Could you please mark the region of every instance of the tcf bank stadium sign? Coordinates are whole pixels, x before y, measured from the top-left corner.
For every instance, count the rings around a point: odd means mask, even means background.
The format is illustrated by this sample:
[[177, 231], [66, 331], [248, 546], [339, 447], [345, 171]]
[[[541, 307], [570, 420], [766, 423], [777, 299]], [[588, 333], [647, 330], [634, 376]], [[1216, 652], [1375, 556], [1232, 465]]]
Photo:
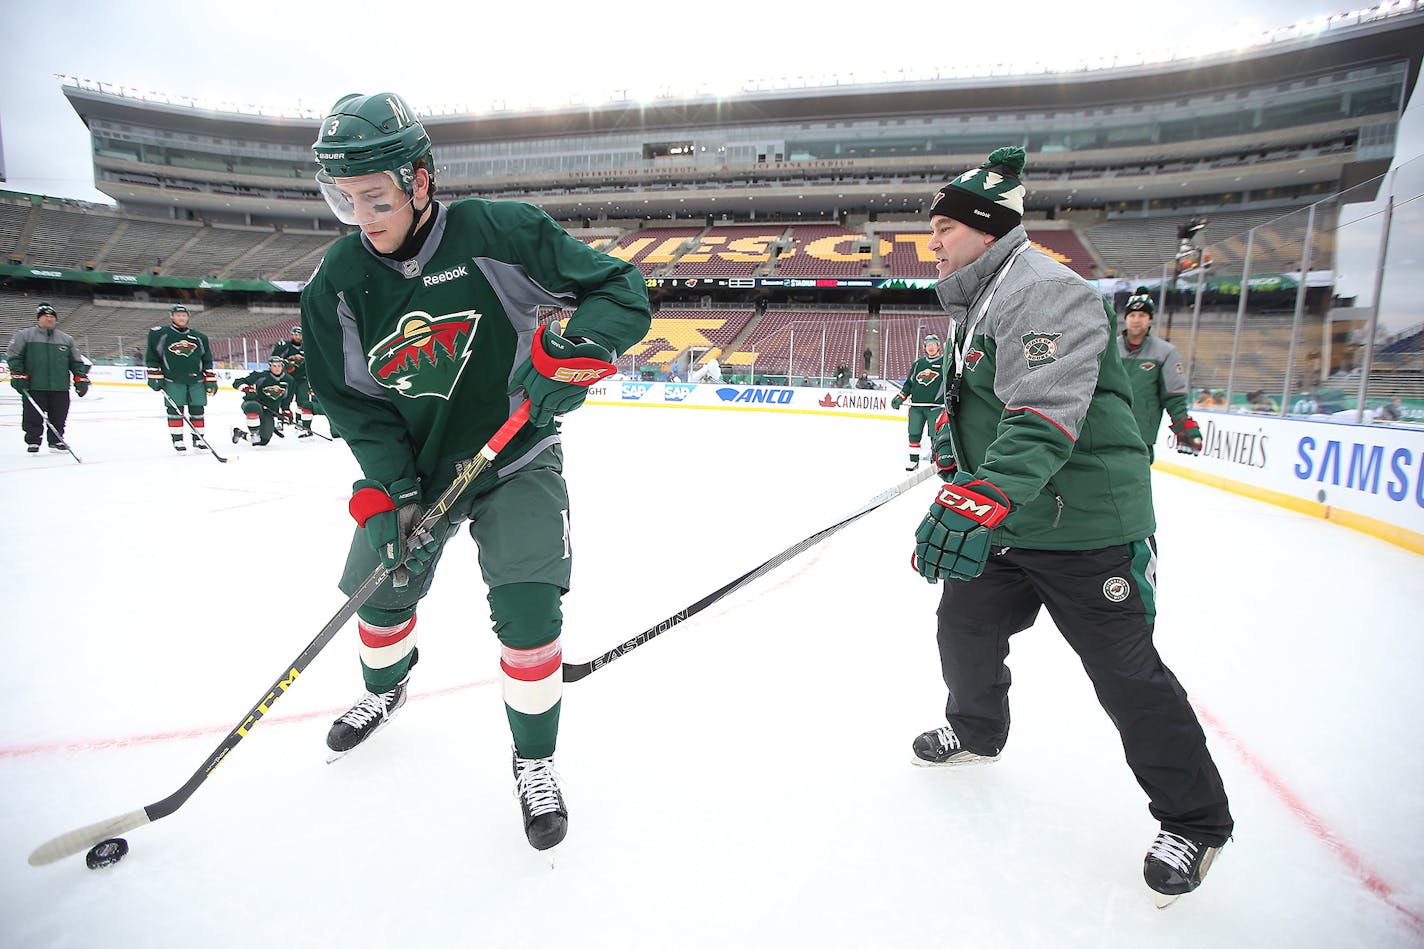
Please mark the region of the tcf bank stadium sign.
[[[1376, 521], [1383, 529], [1368, 531], [1386, 536], [1390, 529], [1403, 529], [1424, 545], [1424, 429], [1346, 423], [1332, 420], [1196, 411], [1192, 413], [1203, 431], [1203, 453], [1199, 456], [1178, 454], [1165, 419], [1156, 446], [1157, 461], [1167, 470], [1213, 483], [1218, 480], [1262, 489], [1267, 499], [1332, 518], [1341, 510]], [[1412, 543], [1391, 538], [1413, 548]]]
[[757, 386], [652, 382], [629, 380], [607, 380], [590, 387], [588, 399], [594, 404], [693, 408], [881, 418], [903, 421], [903, 412], [892, 411], [889, 405], [891, 392], [774, 386]]

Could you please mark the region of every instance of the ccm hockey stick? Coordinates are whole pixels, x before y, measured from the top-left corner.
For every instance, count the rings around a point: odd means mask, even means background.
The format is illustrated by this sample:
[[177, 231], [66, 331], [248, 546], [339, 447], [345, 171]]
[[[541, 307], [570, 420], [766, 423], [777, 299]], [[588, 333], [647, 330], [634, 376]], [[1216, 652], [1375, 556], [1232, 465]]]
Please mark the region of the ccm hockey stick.
[[186, 424], [193, 436], [201, 440], [203, 445], [213, 457], [221, 463], [227, 463], [230, 459], [220, 455], [211, 445], [206, 438], [205, 433], [199, 431], [186, 414], [171, 398], [165, 390], [159, 390], [168, 404]]
[[[65, 833], [39, 846], [29, 855], [28, 864], [40, 866], [83, 851], [104, 840], [153, 822], [177, 811], [235, 747], [297, 680], [300, 674], [384, 581], [390, 571], [383, 566], [378, 566], [299, 655], [281, 674], [264, 695], [243, 717], [181, 788], [164, 799], [139, 809]], [[413, 534], [432, 528], [526, 422], [529, 416], [529, 404], [527, 399], [489, 440], [473, 460], [458, 466], [455, 480], [428, 509], [412, 530]]]
[[893, 487], [879, 494], [853, 513], [838, 522], [807, 537], [756, 567], [620, 645], [587, 662], [577, 663], [564, 663], [562, 669], [564, 682], [575, 682], [582, 679], [748, 584], [770, 572], [926, 479], [936, 470], [932, 464]]
[[50, 432], [76, 461], [82, 464], [82, 459], [69, 446], [68, 440], [59, 432], [51, 422], [47, 414], [39, 406], [31, 396], [27, 390], [22, 390], [22, 394], [33, 409], [40, 415]]

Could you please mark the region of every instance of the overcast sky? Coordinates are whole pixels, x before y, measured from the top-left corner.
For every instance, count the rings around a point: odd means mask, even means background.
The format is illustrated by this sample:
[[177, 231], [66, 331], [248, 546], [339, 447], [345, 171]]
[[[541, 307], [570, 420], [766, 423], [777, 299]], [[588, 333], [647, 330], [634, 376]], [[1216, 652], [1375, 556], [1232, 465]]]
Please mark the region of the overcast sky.
[[[233, 3], [55, 0], [34, 3], [0, 0], [0, 124], [9, 189], [108, 202], [94, 187], [88, 133], [60, 91], [57, 73], [143, 90], [269, 108], [323, 110], [346, 92], [399, 91], [417, 107], [560, 104], [576, 93], [592, 104], [621, 91], [652, 94], [662, 89], [734, 91], [748, 81], [853, 74], [857, 82], [896, 78], [903, 69], [931, 71], [994, 63], [1068, 65], [1086, 60], [1163, 49], [1166, 36], [1180, 47], [1217, 49], [1237, 38], [1341, 11], [1340, 0], [1256, 0], [1243, 18], [1238, 0], [1197, 0], [1168, 14], [1166, 4], [1029, 0], [955, 17], [956, 4], [924, 4], [917, 15], [867, 20], [865, 1], [826, 0], [737, 6], [664, 0], [632, 5], [563, 0], [486, 4], [436, 1], [370, 7], [285, 0], [243, 0]], [[1406, 117], [1399, 153], [1402, 158], [1424, 153], [1424, 121], [1417, 103]]]

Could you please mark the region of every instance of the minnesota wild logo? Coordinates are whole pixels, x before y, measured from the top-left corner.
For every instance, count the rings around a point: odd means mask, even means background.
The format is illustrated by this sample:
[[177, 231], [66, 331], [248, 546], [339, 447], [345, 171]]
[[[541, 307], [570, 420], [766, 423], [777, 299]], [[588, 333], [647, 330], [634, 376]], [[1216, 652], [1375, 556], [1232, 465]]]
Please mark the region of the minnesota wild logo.
[[1039, 331], [1035, 331], [1022, 336], [1022, 340], [1026, 362], [1030, 369], [1055, 362], [1059, 354], [1057, 341], [1063, 334], [1056, 334]]
[[927, 367], [915, 375], [915, 379], [916, 383], [922, 386], [931, 384], [940, 377], [940, 372], [935, 367]]
[[177, 356], [184, 357], [191, 355], [198, 347], [197, 343], [187, 338], [180, 338], [170, 343], [167, 348], [169, 352]]
[[269, 400], [277, 400], [283, 397], [286, 392], [286, 386], [278, 381], [273, 383], [263, 386], [261, 391]]
[[469, 359], [471, 346], [481, 314], [472, 309], [436, 317], [422, 311], [413, 311], [398, 318], [398, 328], [368, 351], [368, 370], [379, 384], [409, 397], [434, 396], [448, 400]]

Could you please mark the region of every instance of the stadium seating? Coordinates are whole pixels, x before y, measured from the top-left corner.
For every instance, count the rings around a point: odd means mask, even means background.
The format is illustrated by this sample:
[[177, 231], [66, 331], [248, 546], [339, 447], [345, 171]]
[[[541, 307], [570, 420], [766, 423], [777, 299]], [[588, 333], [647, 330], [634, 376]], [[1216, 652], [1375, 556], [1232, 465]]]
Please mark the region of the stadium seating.
[[769, 225], [715, 226], [700, 232], [693, 247], [679, 257], [667, 272], [668, 277], [749, 277], [773, 260], [773, 243], [784, 239], [787, 226], [780, 224]]
[[870, 260], [870, 253], [857, 253], [856, 246], [858, 242], [868, 247], [872, 242], [863, 232], [834, 225], [797, 225], [790, 231], [794, 246], [791, 253], [781, 255], [777, 260], [774, 273], [779, 276], [840, 277], [859, 277], [866, 271]]

